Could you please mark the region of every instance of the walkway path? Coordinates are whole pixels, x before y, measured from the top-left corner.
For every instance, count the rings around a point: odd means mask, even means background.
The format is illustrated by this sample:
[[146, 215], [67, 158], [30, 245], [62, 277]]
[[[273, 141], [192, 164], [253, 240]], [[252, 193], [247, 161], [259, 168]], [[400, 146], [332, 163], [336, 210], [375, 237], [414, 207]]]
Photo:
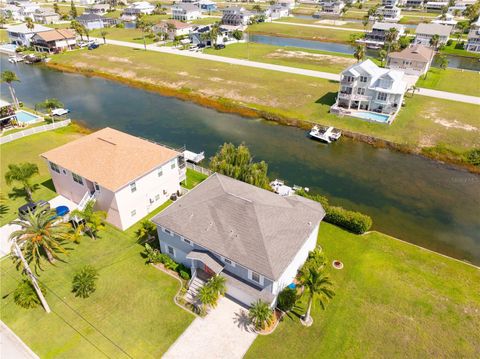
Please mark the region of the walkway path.
[[[307, 76], [335, 81], [340, 81], [340, 75], [318, 71], [279, 65], [254, 61], [201, 53], [184, 50], [180, 50], [169, 47], [160, 47], [153, 44], [147, 46], [147, 50], [164, 53], [189, 57], [225, 63], [235, 65], [251, 67], [269, 70]], [[473, 104], [480, 105], [480, 97], [471, 96], [447, 92], [432, 90], [421, 88], [418, 93], [425, 96]], [[136, 43], [108, 39], [107, 44], [122, 46], [139, 49], [144, 49], [144, 45]], [[103, 43], [103, 39], [95, 38], [99, 43]]]
[[197, 318], [192, 323], [182, 334], [167, 351], [163, 357], [165, 359], [183, 359], [187, 358], [204, 359], [215, 359], [219, 358], [238, 359], [242, 358], [249, 348], [255, 339], [257, 335], [252, 329], [249, 324], [247, 310], [229, 299], [224, 297], [219, 300], [218, 306], [214, 309], [204, 318]]
[[10, 359], [8, 358], [17, 359], [37, 359], [39, 358], [18, 336], [0, 320], [0, 358]]

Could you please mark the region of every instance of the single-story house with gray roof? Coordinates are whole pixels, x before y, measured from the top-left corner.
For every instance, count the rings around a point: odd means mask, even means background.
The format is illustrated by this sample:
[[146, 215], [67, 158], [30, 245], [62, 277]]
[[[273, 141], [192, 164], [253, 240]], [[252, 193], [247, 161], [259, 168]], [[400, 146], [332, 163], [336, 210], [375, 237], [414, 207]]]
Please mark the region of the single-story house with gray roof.
[[317, 202], [295, 195], [283, 197], [271, 192], [219, 174], [214, 174], [152, 219], [157, 226], [161, 251], [167, 254], [174, 260], [192, 269], [192, 282], [196, 276], [202, 277], [216, 275], [224, 276], [227, 281], [227, 295], [246, 305], [250, 305], [259, 299], [275, 305], [277, 296], [284, 288], [292, 283], [298, 271], [316, 245], [320, 223], [325, 215], [323, 207]]

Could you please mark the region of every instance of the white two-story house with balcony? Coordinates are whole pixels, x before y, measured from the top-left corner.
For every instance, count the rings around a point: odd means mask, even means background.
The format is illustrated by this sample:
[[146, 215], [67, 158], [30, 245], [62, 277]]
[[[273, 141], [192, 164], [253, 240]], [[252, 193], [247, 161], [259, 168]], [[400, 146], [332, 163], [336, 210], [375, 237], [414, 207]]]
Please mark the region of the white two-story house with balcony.
[[467, 51], [480, 53], [480, 17], [476, 22], [471, 24], [471, 26], [470, 30], [468, 34], [468, 39], [465, 48]]
[[[402, 71], [381, 68], [368, 59], [362, 62], [352, 65], [341, 73], [340, 87], [335, 104], [331, 108], [331, 112], [335, 113], [344, 114], [369, 120], [391, 123], [394, 117], [398, 112], [402, 105], [405, 92], [407, 88], [407, 84], [404, 80], [404, 72]], [[368, 116], [365, 112], [386, 115], [381, 118], [377, 116]]]
[[107, 212], [107, 221], [120, 229], [125, 230], [164, 203], [174, 194], [178, 194], [180, 190], [180, 182], [184, 180], [186, 175], [185, 164], [182, 153], [166, 147], [119, 131], [111, 128], [105, 128], [101, 130], [46, 152], [41, 155], [47, 162], [56, 192], [82, 207], [88, 200], [95, 200], [95, 209]]
[[[284, 197], [274, 193], [220, 174], [214, 174], [156, 216], [151, 220], [157, 225], [161, 252], [167, 254], [174, 260], [190, 268], [192, 272], [192, 281], [201, 286], [210, 276], [219, 275], [226, 279], [227, 295], [248, 306], [257, 300], [261, 300], [273, 306], [280, 291], [292, 283], [297, 273], [307, 258], [309, 252], [315, 249], [320, 225], [325, 213], [320, 203], [295, 195]], [[200, 287], [190, 286], [187, 296], [194, 300], [195, 291]]]

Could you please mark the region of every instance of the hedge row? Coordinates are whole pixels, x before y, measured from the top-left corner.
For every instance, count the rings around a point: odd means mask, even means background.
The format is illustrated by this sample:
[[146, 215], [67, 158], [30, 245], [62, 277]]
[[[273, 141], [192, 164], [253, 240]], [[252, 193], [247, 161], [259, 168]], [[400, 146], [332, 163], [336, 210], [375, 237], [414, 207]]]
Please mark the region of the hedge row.
[[363, 234], [371, 228], [372, 224], [372, 220], [370, 216], [358, 212], [347, 210], [338, 206], [330, 206], [326, 197], [319, 195], [311, 195], [302, 190], [295, 192], [299, 195], [304, 197], [321, 203], [326, 212], [325, 221], [343, 228], [357, 234]]

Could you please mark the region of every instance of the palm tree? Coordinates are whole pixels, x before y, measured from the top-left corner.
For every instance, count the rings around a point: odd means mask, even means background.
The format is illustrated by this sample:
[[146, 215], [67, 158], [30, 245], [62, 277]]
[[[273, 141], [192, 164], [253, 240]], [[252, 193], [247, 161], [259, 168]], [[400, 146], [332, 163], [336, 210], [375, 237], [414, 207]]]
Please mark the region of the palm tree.
[[19, 108], [19, 104], [14, 88], [12, 84], [14, 82], [20, 82], [20, 80], [15, 73], [15, 72], [8, 70], [6, 70], [1, 73], [1, 82], [7, 83], [14, 105], [17, 109]]
[[144, 45], [144, 49], [145, 51], [147, 50], [146, 43], [146, 39], [145, 34], [150, 31], [151, 31], [152, 24], [149, 22], [145, 20], [143, 16], [139, 16], [137, 19], [136, 26], [137, 28], [142, 30], [143, 40]]
[[52, 263], [59, 258], [59, 254], [66, 254], [66, 250], [64, 247], [64, 243], [72, 238], [72, 229], [70, 224], [55, 220], [55, 212], [45, 207], [39, 206], [33, 211], [29, 211], [25, 214], [20, 215], [20, 218], [11, 222], [11, 224], [21, 227], [10, 234], [10, 239], [20, 247], [20, 251], [25, 257], [28, 263], [33, 262], [36, 269], [41, 269], [41, 263], [45, 256], [49, 263]]
[[36, 108], [43, 108], [49, 111], [50, 116], [52, 116], [52, 110], [58, 108], [63, 108], [64, 104], [59, 100], [55, 98], [49, 98], [42, 102], [35, 105]]
[[81, 37], [81, 41], [83, 41], [83, 32], [84, 26], [81, 25], [78, 21], [74, 20], [72, 20], [70, 25], [73, 30]]
[[381, 61], [381, 67], [385, 66], [384, 65], [384, 62], [387, 56], [387, 52], [383, 49], [381, 49], [378, 54], [379, 58]]
[[70, 14], [73, 19], [77, 18], [78, 15], [76, 7], [73, 1], [74, 0], [71, 0], [71, 5]]
[[304, 292], [308, 294], [308, 301], [307, 310], [302, 320], [302, 324], [309, 326], [313, 324], [313, 319], [311, 316], [311, 309], [314, 299], [317, 299], [323, 309], [325, 309], [326, 302], [333, 297], [335, 293], [331, 288], [332, 284], [328, 276], [324, 274], [324, 269], [317, 269], [310, 267], [303, 271], [302, 270], [300, 281], [302, 285], [306, 287], [307, 291]]
[[355, 49], [354, 56], [357, 60], [357, 62], [360, 62], [365, 56], [365, 47], [362, 45], [357, 45]]
[[250, 307], [249, 312], [249, 317], [252, 322], [257, 330], [264, 329], [266, 325], [269, 325], [272, 321], [272, 316], [273, 312], [269, 305], [265, 302], [258, 300]]
[[412, 95], [412, 98], [417, 90], [418, 92], [418, 87], [414, 85], [413, 85], [408, 89], [411, 91]]
[[203, 311], [205, 312], [208, 306], [215, 306], [217, 301], [217, 295], [213, 292], [212, 288], [207, 285], [203, 285], [198, 292], [197, 297], [201, 302]]
[[226, 291], [226, 278], [222, 276], [218, 275], [214, 275], [216, 276], [211, 277], [208, 282], [208, 285], [211, 289], [217, 296], [218, 300], [218, 296], [222, 296], [225, 295]]
[[32, 163], [24, 162], [26, 163], [12, 164], [8, 164], [8, 170], [5, 174], [5, 178], [6, 184], [10, 186], [12, 184], [16, 182], [20, 183], [23, 187], [28, 201], [33, 202], [32, 194], [36, 187], [31, 185], [30, 181], [32, 177], [39, 174], [39, 170], [37, 165]]
[[216, 47], [218, 39], [219, 27], [219, 23], [217, 22], [211, 26], [211, 29], [209, 33], [211, 42], [213, 45], [213, 47]]
[[365, 32], [367, 32], [367, 27], [369, 23], [369, 16], [367, 15], [362, 19], [362, 23], [364, 27]]
[[83, 25], [81, 25], [82, 29], [82, 32], [86, 35], [87, 39], [87, 41], [90, 41], [89, 36], [90, 30], [86, 27]]
[[108, 32], [104, 30], [102, 30], [100, 34], [103, 39], [104, 43], [105, 45], [106, 43], [106, 37], [108, 34]]
[[57, 3], [54, 3], [53, 8], [53, 9], [55, 13], [60, 15], [60, 11], [59, 7]]
[[72, 290], [75, 294], [75, 296], [83, 298], [88, 298], [96, 289], [96, 283], [95, 283], [98, 278], [98, 271], [93, 267], [89, 265], [86, 265], [77, 273], [75, 275], [72, 282]]
[[439, 41], [440, 39], [438, 34], [434, 34], [431, 38], [429, 42], [431, 46], [435, 49], [438, 47]]
[[92, 239], [96, 239], [98, 231], [104, 228], [104, 221], [106, 217], [106, 212], [102, 211], [95, 211], [94, 209], [95, 201], [91, 200], [88, 201], [83, 210], [76, 210], [72, 211], [71, 216], [80, 220], [79, 222], [81, 222], [80, 226], [89, 234]]
[[446, 56], [445, 55], [441, 55], [440, 57], [439, 55], [439, 65], [441, 69], [446, 70], [448, 66], [449, 62]]
[[27, 17], [25, 19], [27, 29], [32, 30], [34, 29], [35, 25], [32, 19], [33, 18]]
[[385, 37], [386, 42], [388, 45], [387, 56], [390, 51], [392, 46], [397, 40], [398, 34], [398, 30], [395, 28], [390, 28]]

